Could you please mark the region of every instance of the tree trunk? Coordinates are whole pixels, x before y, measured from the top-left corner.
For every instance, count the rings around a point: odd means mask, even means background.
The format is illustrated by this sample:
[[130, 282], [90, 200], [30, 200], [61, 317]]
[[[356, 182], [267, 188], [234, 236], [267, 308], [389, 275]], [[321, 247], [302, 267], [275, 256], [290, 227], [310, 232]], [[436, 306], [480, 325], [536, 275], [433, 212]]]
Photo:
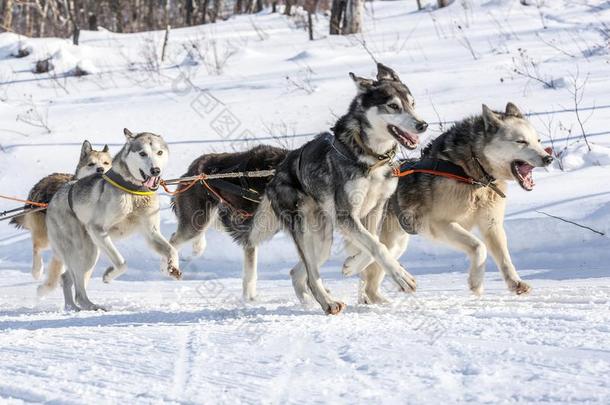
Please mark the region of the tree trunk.
[[364, 11], [364, 0], [348, 0], [346, 6], [344, 16], [344, 23], [342, 29], [342, 34], [345, 35], [354, 34], [362, 32], [363, 21]]
[[289, 16], [291, 15], [292, 11], [292, 1], [294, 0], [285, 0], [285, 6], [284, 15]]
[[6, 0], [4, 11], [3, 24], [4, 29], [7, 31], [11, 31], [12, 30], [12, 26], [13, 4], [13, 0]]
[[186, 16], [186, 24], [189, 26], [193, 25], [192, 17], [194, 8], [193, 0], [186, 0], [185, 8]]
[[214, 8], [211, 18], [212, 16], [211, 21], [213, 23], [215, 23], [218, 17], [221, 13], [223, 6], [223, 0], [214, 0]]
[[330, 29], [330, 35], [339, 35], [342, 33], [341, 26], [342, 21], [344, 12], [345, 12], [346, 2], [345, 0], [333, 0], [331, 8]]
[[438, 8], [442, 8], [448, 6], [450, 2], [450, 0], [437, 0], [437, 4]]
[[243, 10], [243, 0], [237, 0], [235, 3], [234, 10], [234, 14], [242, 14]]
[[203, 0], [202, 9], [202, 24], [206, 24], [207, 22], [207, 17], [209, 2], [209, 0]]
[[115, 23], [115, 32], [122, 33], [123, 31], [123, 24], [122, 11], [121, 7], [120, 0], [111, 0], [110, 3], [110, 8], [114, 15]]
[[65, 2], [67, 10], [72, 27], [72, 37], [74, 45], [79, 45], [80, 27], [77, 18], [77, 13], [79, 6], [77, 0], [69, 0]]
[[277, 1], [273, 1], [272, 4], [272, 13], [276, 13], [277, 11]]
[[263, 0], [255, 0], [255, 4], [256, 4], [254, 11], [256, 13], [258, 13], [262, 11], [264, 7]]
[[422, 10], [421, 0], [417, 0], [418, 11], [421, 10]]
[[154, 1], [150, 0], [148, 0], [147, 27], [150, 30], [154, 30], [155, 26], [156, 26], [155, 21], [155, 15], [154, 10], [155, 12], [155, 6]]

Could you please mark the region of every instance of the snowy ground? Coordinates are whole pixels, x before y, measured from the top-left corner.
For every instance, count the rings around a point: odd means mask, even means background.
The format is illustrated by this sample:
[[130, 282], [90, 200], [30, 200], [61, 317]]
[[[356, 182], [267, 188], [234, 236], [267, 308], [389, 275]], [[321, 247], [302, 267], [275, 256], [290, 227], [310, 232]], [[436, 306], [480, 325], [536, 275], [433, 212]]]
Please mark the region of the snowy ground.
[[[131, 269], [112, 285], [102, 285], [99, 275], [107, 262], [102, 258], [90, 289], [91, 299], [112, 309], [107, 313], [64, 313], [59, 291], [39, 303], [35, 297], [36, 283], [29, 274], [31, 255], [29, 235], [0, 222], [0, 396], [3, 402], [104, 402], [259, 403], [312, 402], [352, 403], [361, 400], [390, 403], [457, 402], [610, 402], [610, 251], [608, 238], [538, 213], [558, 215], [606, 233], [610, 232], [610, 161], [609, 48], [610, 4], [606, 1], [549, 1], [539, 10], [512, 0], [458, 1], [447, 9], [415, 12], [415, 1], [367, 2], [365, 35], [352, 38], [327, 38], [327, 18], [320, 16], [316, 26], [316, 41], [309, 42], [297, 19], [276, 15], [244, 16], [214, 25], [172, 31], [167, 61], [157, 66], [154, 62], [163, 32], [120, 35], [107, 32], [83, 32], [78, 49], [61, 39], [32, 39], [0, 34], [0, 193], [24, 197], [36, 180], [53, 171], [72, 171], [83, 138], [118, 149], [124, 127], [161, 133], [170, 141], [171, 155], [167, 178], [180, 175], [192, 159], [204, 152], [239, 149], [259, 142], [248, 138], [281, 137], [265, 141], [293, 148], [309, 138], [286, 136], [325, 131], [346, 108], [355, 91], [346, 72], [370, 76], [375, 69], [369, 53], [398, 71], [415, 96], [420, 114], [431, 122], [453, 120], [480, 111], [481, 102], [500, 109], [510, 100], [529, 112], [545, 143], [564, 151], [563, 166], [536, 171], [537, 188], [529, 194], [511, 185], [506, 225], [514, 261], [534, 290], [527, 298], [508, 295], [496, 270], [490, 264], [483, 298], [470, 297], [466, 289], [465, 257], [416, 237], [402, 261], [418, 278], [418, 292], [412, 296], [399, 295], [389, 281], [385, 286], [394, 304], [382, 307], [360, 306], [356, 299], [357, 279], [343, 279], [338, 268], [344, 257], [339, 243], [323, 275], [334, 295], [348, 303], [347, 312], [337, 317], [324, 317], [318, 307], [302, 307], [294, 297], [287, 273], [297, 258], [292, 245], [283, 234], [261, 248], [259, 299], [254, 305], [240, 302], [241, 253], [225, 235], [210, 231], [207, 254], [191, 262], [184, 250], [185, 281], [173, 282], [158, 273], [158, 260], [138, 237], [118, 243]], [[593, 152], [585, 147], [573, 108], [572, 83], [576, 75], [585, 92], [580, 107]], [[33, 61], [52, 55], [56, 74], [32, 75]], [[163, 233], [169, 236], [176, 224], [163, 196]], [[531, 74], [557, 87], [553, 90], [513, 72], [528, 67]], [[77, 65], [94, 73], [82, 78], [64, 77]], [[21, 46], [33, 52], [22, 60], [10, 56]], [[432, 125], [426, 140], [439, 134], [439, 125]], [[0, 200], [0, 211], [15, 205]], [[195, 42], [206, 61], [191, 50]]]

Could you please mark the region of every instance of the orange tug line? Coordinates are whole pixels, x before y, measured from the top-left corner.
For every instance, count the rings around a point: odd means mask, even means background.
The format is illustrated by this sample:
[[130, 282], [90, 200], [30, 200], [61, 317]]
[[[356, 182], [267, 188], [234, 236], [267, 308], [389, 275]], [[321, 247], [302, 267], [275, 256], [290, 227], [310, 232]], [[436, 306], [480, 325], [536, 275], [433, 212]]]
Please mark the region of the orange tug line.
[[395, 169], [393, 173], [395, 177], [404, 177], [416, 173], [422, 173], [434, 175], [448, 178], [470, 184], [475, 184], [475, 181], [471, 178], [464, 177], [456, 175], [449, 173], [432, 170], [424, 169], [416, 169], [406, 170], [401, 172], [399, 169]]

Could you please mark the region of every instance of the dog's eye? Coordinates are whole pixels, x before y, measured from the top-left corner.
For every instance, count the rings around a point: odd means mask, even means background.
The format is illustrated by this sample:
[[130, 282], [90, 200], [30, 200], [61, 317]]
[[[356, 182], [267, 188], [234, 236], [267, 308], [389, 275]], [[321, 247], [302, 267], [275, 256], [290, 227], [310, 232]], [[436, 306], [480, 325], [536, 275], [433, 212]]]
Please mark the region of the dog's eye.
[[391, 103], [387, 105], [389, 106], [388, 107], [394, 110], [398, 110], [400, 107], [395, 103]]
[[110, 162], [104, 162], [103, 164], [107, 166], [110, 165]]
[[157, 155], [160, 156], [163, 154], [163, 151], [161, 150], [157, 152]]
[[142, 151], [138, 154], [142, 157], [146, 157], [147, 155], [147, 153], [143, 151]]
[[518, 140], [515, 142], [521, 144], [525, 145], [528, 145], [528, 142], [524, 140]]
[[87, 164], [89, 165], [87, 166], [91, 167], [95, 166], [95, 163], [92, 162]]

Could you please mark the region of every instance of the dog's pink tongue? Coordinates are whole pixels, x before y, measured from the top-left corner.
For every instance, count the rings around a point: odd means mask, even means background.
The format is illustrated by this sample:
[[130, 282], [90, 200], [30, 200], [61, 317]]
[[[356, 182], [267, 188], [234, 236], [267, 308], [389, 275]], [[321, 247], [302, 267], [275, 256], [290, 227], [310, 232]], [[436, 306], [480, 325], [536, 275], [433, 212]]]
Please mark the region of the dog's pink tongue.
[[157, 181], [158, 177], [150, 177], [143, 183], [144, 185], [145, 186], [149, 188], [155, 188], [157, 184]]
[[533, 178], [532, 172], [534, 167], [528, 164], [524, 163], [524, 164], [519, 165], [518, 170], [523, 179], [524, 185], [529, 188], [533, 188], [535, 184]]

